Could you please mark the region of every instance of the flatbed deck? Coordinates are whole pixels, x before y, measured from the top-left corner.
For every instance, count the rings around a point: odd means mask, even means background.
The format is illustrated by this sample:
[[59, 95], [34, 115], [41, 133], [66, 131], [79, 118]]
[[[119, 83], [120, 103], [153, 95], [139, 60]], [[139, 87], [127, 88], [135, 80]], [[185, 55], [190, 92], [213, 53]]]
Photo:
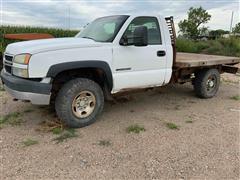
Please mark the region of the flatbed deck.
[[229, 65], [233, 64], [240, 63], [240, 57], [231, 57], [227, 56], [209, 55], [201, 54], [187, 53], [178, 53], [177, 52], [176, 57], [175, 67], [179, 68], [196, 67], [208, 66], [221, 65]]

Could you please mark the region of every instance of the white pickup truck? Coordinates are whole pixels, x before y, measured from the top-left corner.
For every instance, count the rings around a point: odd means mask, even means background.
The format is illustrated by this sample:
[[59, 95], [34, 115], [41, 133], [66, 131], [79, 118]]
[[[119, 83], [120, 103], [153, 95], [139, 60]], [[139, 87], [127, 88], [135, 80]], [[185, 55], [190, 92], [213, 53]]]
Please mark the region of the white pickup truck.
[[209, 98], [214, 96], [218, 91], [220, 80], [220, 73], [226, 72], [231, 73], [235, 73], [239, 70], [232, 65], [240, 63], [240, 58], [182, 53], [176, 53], [175, 46], [175, 31], [172, 17], [165, 18], [157, 15], [151, 15], [118, 15], [98, 18], [91, 23], [83, 30], [73, 38], [62, 38], [42, 40], [37, 40], [14, 43], [7, 46], [3, 59], [4, 61], [4, 66], [1, 74], [1, 78], [5, 88], [15, 99], [31, 101], [32, 104], [47, 105], [54, 103], [57, 115], [63, 121], [70, 127], [82, 127], [90, 124], [94, 122], [103, 109], [104, 105], [104, 100], [110, 99], [115, 93], [136, 89], [162, 86], [169, 83], [179, 83], [192, 82], [197, 96], [204, 98]]

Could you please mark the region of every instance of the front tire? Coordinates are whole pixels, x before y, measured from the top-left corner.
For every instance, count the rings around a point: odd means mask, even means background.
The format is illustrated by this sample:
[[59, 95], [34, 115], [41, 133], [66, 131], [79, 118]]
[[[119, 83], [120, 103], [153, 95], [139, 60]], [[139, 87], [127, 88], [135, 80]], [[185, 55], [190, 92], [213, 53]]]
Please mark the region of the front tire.
[[89, 79], [83, 78], [77, 78], [70, 81], [63, 85], [56, 97], [55, 106], [56, 112], [59, 118], [68, 126], [72, 128], [78, 128], [86, 126], [91, 124], [95, 122], [98, 115], [102, 112], [104, 105], [104, 97], [103, 92], [100, 86], [95, 82]]
[[194, 84], [193, 82], [195, 92], [198, 97], [203, 98], [211, 98], [216, 95], [216, 94], [218, 91], [220, 83], [220, 74], [218, 70], [216, 69], [205, 69], [207, 70], [203, 70], [196, 73], [195, 75]]

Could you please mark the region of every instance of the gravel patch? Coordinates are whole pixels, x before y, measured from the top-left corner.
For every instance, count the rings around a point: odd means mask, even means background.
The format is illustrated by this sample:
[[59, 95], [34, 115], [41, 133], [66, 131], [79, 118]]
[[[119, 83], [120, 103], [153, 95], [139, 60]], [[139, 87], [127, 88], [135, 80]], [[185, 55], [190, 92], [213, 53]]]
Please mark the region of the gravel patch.
[[[211, 99], [196, 99], [191, 85], [169, 85], [160, 89], [132, 95], [124, 100], [119, 99], [116, 103], [106, 103], [104, 111], [97, 122], [87, 127], [75, 130], [73, 138], [69, 138], [57, 143], [53, 140], [60, 135], [51, 131], [39, 131], [41, 122], [56, 120], [54, 113], [45, 108], [21, 102], [13, 102], [10, 96], [5, 91], [0, 91], [1, 106], [0, 111], [0, 116], [19, 111], [24, 122], [17, 126], [13, 126], [9, 124], [2, 124], [0, 131], [0, 179], [126, 179], [239, 179], [240, 159], [239, 129], [240, 121], [240, 101], [230, 98], [240, 94], [239, 87], [239, 77], [234, 76], [234, 82], [223, 81], [217, 96]], [[145, 130], [138, 133], [129, 133], [125, 130], [131, 125], [138, 125]], [[27, 146], [23, 146], [23, 140], [33, 140], [37, 142]], [[177, 129], [172, 129], [165, 125], [168, 123], [177, 125]]]

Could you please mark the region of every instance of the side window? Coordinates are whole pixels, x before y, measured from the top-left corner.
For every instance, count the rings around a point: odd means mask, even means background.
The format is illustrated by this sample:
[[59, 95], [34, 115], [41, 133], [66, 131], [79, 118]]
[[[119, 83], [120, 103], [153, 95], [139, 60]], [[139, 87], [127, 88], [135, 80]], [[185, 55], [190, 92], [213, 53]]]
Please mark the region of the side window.
[[148, 44], [151, 45], [162, 44], [161, 39], [160, 30], [158, 21], [156, 17], [138, 17], [134, 19], [129, 25], [123, 36], [124, 36], [128, 37], [129, 41], [129, 43], [132, 43], [133, 39], [133, 33], [136, 27], [141, 26], [146, 26], [148, 30]]

